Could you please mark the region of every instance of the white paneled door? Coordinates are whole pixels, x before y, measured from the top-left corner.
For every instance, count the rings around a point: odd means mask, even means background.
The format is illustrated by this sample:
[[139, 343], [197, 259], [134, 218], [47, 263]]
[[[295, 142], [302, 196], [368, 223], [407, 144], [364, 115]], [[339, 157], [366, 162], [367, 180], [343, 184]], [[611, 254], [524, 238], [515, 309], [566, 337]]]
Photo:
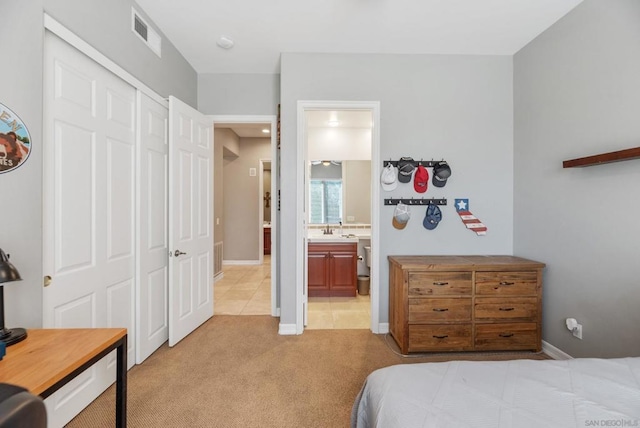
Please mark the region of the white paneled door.
[[213, 174], [213, 129], [212, 122], [199, 112], [174, 97], [169, 97], [169, 117], [169, 243], [169, 345], [173, 346], [213, 315], [213, 202], [212, 198]]
[[137, 274], [138, 286], [136, 319], [137, 323], [136, 363], [140, 364], [168, 339], [168, 150], [168, 107], [153, 100], [138, 90], [137, 104], [138, 108], [138, 188], [137, 253], [138, 257]]
[[[51, 284], [43, 290], [43, 323], [45, 328], [126, 327], [129, 335], [129, 367], [134, 363], [135, 328], [134, 324], [135, 246], [135, 167], [136, 93], [135, 89], [47, 31], [45, 41], [44, 94], [44, 273], [52, 277]], [[111, 353], [46, 400], [50, 427], [62, 426], [94, 399], [115, 380], [115, 354]]]

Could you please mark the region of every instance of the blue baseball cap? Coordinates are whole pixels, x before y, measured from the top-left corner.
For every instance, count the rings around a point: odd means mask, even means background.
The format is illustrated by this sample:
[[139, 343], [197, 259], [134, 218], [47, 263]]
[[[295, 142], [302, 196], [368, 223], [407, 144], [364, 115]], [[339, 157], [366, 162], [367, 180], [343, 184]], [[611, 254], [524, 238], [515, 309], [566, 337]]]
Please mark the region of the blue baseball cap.
[[442, 219], [442, 215], [441, 211], [437, 205], [433, 204], [428, 204], [425, 217], [423, 221], [423, 225], [426, 229], [431, 230], [435, 229], [439, 223]]

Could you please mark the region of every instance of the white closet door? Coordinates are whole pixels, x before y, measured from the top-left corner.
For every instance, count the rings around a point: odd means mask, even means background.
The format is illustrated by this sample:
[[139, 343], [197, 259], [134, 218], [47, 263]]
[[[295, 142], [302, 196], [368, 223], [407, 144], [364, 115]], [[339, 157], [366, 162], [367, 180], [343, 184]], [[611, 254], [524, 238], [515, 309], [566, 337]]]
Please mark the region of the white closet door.
[[202, 114], [174, 97], [169, 98], [169, 145], [170, 149], [169, 166], [169, 244], [169, 248], [172, 253], [169, 263], [169, 345], [173, 346], [208, 319], [213, 316], [213, 203], [213, 123]]
[[136, 362], [140, 364], [168, 339], [168, 188], [168, 136], [167, 131], [168, 107], [160, 104], [138, 91], [137, 103], [138, 107], [138, 188], [137, 253], [139, 258], [137, 275], [138, 289], [136, 317], [138, 338]]
[[[47, 31], [45, 41], [44, 92], [44, 273], [52, 277], [52, 283], [43, 290], [43, 322], [45, 328], [124, 327], [128, 329], [129, 340], [128, 367], [134, 364], [135, 331], [134, 327], [135, 157], [135, 90], [130, 86], [52, 34]], [[46, 400], [50, 427], [62, 426], [94, 399], [115, 380], [115, 351]]]

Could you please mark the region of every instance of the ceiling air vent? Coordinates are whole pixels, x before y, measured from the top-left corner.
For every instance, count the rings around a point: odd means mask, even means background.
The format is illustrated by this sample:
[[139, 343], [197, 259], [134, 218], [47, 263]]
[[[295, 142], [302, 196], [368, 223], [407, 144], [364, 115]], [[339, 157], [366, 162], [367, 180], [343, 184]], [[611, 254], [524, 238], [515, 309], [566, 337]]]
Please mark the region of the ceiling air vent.
[[161, 38], [157, 32], [147, 24], [147, 23], [133, 7], [132, 10], [132, 31], [159, 57], [161, 57]]

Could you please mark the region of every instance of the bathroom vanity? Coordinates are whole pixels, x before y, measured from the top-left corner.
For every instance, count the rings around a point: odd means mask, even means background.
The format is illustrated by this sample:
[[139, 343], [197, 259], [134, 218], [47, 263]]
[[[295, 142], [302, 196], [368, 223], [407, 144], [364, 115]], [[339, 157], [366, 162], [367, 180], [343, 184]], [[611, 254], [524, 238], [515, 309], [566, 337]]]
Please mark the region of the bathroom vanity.
[[270, 224], [268, 225], [264, 225], [263, 228], [263, 254], [266, 255], [270, 255], [271, 253], [271, 226]]
[[315, 240], [309, 239], [308, 250], [308, 297], [355, 297], [357, 289], [357, 239], [341, 238], [319, 238]]

